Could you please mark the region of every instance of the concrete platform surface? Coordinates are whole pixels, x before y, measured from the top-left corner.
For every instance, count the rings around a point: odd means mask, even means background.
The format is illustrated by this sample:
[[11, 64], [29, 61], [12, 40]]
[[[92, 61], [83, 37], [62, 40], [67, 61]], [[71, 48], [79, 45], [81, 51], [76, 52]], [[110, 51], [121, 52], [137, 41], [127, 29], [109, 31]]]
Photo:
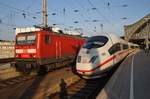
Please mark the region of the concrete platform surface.
[[133, 55], [132, 55], [126, 58], [124, 62], [123, 62], [115, 73], [103, 89], [97, 97], [97, 99], [150, 99], [150, 52], [149, 55], [143, 51], [141, 51]]

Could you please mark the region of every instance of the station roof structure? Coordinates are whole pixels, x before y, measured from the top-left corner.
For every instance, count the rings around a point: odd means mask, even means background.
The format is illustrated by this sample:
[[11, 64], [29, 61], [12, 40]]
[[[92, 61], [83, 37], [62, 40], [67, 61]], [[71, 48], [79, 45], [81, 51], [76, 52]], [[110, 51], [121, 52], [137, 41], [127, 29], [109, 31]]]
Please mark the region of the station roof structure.
[[124, 27], [125, 35], [125, 39], [129, 41], [134, 40], [139, 40], [143, 39], [149, 35], [150, 31], [150, 14], [149, 14], [145, 16], [136, 22], [132, 24], [128, 25], [125, 25]]

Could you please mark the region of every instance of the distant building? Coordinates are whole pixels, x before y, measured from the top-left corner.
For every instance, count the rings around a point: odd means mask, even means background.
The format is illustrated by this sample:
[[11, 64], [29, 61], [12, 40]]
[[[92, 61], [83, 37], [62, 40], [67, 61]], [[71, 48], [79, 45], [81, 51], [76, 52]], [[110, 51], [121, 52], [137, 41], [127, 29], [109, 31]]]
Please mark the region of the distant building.
[[15, 42], [13, 41], [0, 40], [0, 58], [7, 58], [14, 57], [14, 48]]
[[142, 46], [146, 46], [147, 44], [147, 47], [149, 43], [150, 45], [149, 41], [150, 43], [150, 14], [149, 14], [145, 16], [136, 22], [132, 24], [128, 25], [125, 25], [124, 27], [125, 35], [125, 39], [129, 41], [133, 41], [132, 42], [140, 44]]

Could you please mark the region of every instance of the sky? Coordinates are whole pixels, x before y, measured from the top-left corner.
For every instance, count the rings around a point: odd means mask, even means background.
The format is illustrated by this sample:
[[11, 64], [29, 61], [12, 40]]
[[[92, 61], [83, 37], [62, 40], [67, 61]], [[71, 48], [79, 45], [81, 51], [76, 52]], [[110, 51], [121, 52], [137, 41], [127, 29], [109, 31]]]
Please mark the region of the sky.
[[[132, 24], [134, 23], [146, 15], [150, 13], [150, 1], [148, 0], [47, 0], [48, 12], [48, 22], [49, 26], [55, 25], [63, 30], [65, 29], [72, 30], [72, 31], [77, 30], [83, 33], [83, 35], [90, 36], [99, 34], [102, 32], [113, 33], [119, 36], [125, 35], [124, 34], [124, 30], [123, 26], [126, 25]], [[0, 0], [0, 39], [7, 40], [14, 40], [15, 38], [15, 33], [14, 28], [21, 27], [31, 27], [34, 25], [41, 25], [42, 23], [42, 0]]]

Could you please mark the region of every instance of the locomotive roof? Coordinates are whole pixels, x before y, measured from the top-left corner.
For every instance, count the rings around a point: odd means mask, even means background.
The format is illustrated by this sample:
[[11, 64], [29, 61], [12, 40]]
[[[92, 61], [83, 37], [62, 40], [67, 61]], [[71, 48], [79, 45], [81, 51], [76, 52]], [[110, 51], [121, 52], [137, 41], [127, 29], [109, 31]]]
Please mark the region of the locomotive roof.
[[15, 32], [17, 36], [18, 33], [22, 33], [33, 32], [42, 30], [42, 29], [34, 27], [25, 27], [21, 28], [15, 28]]
[[70, 31], [70, 33], [64, 32], [60, 29], [56, 27], [51, 27], [51, 29], [44, 29], [36, 27], [24, 27], [22, 28], [16, 28], [15, 31], [16, 35], [22, 33], [31, 33], [32, 32], [45, 31], [43, 30], [47, 31], [51, 31], [57, 34], [58, 35], [64, 35], [74, 37], [82, 38], [86, 38], [87, 37], [82, 37], [82, 35], [78, 35], [81, 33], [73, 32]]
[[62, 32], [63, 33], [54, 32], [55, 34], [60, 35], [64, 35], [70, 37], [83, 38], [87, 39], [86, 38], [88, 37], [83, 37], [80, 35], [78, 35], [66, 34]]

